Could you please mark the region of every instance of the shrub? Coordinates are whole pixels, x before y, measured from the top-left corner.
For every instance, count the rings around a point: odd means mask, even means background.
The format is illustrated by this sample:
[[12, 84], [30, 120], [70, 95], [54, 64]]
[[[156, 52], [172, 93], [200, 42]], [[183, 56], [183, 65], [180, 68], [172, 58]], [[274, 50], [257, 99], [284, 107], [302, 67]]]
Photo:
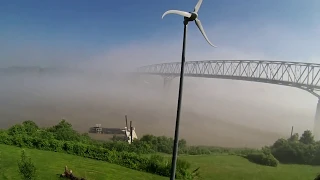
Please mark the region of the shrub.
[[25, 130], [25, 131], [28, 135], [32, 135], [37, 132], [38, 128], [39, 129], [38, 125], [34, 122], [30, 120], [26, 121], [25, 120], [22, 124]]
[[150, 158], [146, 168], [147, 170], [147, 172], [155, 172], [160, 175], [165, 176], [170, 176], [170, 167], [171, 167], [167, 160], [162, 156], [158, 155], [152, 155]]
[[211, 154], [211, 150], [210, 152], [209, 148], [197, 146], [189, 146], [191, 147], [186, 148], [185, 152], [187, 153], [185, 154], [194, 155], [198, 155], [207, 154]]
[[31, 158], [26, 155], [25, 150], [22, 150], [21, 154], [21, 158], [19, 162], [18, 163], [19, 172], [23, 180], [32, 180], [36, 179], [36, 168], [32, 162], [31, 163]]
[[8, 129], [8, 134], [13, 136], [14, 135], [18, 134], [23, 135], [21, 134], [26, 134], [26, 132], [24, 126], [20, 124], [17, 124], [13, 126]]
[[245, 156], [249, 161], [257, 164], [268, 166], [277, 167], [279, 163], [277, 159], [270, 153], [266, 153], [260, 152], [262, 153], [255, 153], [249, 154]]

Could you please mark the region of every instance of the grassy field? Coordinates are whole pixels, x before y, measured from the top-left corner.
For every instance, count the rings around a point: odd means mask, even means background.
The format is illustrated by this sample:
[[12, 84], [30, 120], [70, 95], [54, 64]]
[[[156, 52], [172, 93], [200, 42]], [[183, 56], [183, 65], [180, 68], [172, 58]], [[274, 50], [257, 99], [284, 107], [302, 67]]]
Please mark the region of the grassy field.
[[[30, 149], [26, 149], [26, 153], [32, 158], [32, 160], [37, 168], [39, 177], [38, 179], [53, 180], [59, 179], [58, 174], [62, 174], [66, 165], [71, 169], [76, 176], [86, 177], [86, 179], [91, 180], [105, 180], [109, 179], [114, 180], [160, 180], [169, 179], [164, 177], [163, 177], [133, 170], [116, 165], [100, 161], [93, 160], [89, 159], [66, 154]], [[18, 168], [17, 163], [20, 157], [21, 149], [16, 147], [4, 145], [0, 145], [0, 180], [13, 180], [20, 179], [18, 172]]]
[[185, 156], [182, 158], [192, 162], [193, 168], [200, 167], [200, 172], [203, 179], [210, 180], [231, 180], [229, 179], [238, 180], [313, 180], [320, 171], [320, 167], [319, 166], [293, 165], [280, 165], [277, 167], [268, 167], [254, 164], [243, 158], [238, 156], [224, 155], [219, 155], [213, 156], [207, 155], [209, 156]]
[[[182, 156], [182, 158], [187, 160], [192, 163], [193, 168], [200, 167], [201, 176], [206, 180], [228, 180], [232, 179], [237, 180], [313, 180], [318, 172], [320, 172], [320, 167], [305, 166], [299, 165], [280, 165], [276, 168], [257, 165], [252, 163], [245, 159], [237, 156], [224, 155], [206, 156]], [[167, 178], [158, 176], [129, 169], [116, 165], [100, 161], [97, 161], [66, 154], [43, 151], [31, 149], [26, 149], [27, 154], [31, 156], [32, 160], [38, 169], [39, 179], [58, 179], [58, 174], [63, 172], [65, 164], [71, 169], [72, 169], [75, 175], [85, 177], [89, 180], [103, 180], [107, 179], [128, 180], [156, 180], [169, 179]], [[17, 163], [20, 156], [21, 149], [19, 148], [5, 145], [0, 145], [0, 180], [13, 179], [19, 179]]]

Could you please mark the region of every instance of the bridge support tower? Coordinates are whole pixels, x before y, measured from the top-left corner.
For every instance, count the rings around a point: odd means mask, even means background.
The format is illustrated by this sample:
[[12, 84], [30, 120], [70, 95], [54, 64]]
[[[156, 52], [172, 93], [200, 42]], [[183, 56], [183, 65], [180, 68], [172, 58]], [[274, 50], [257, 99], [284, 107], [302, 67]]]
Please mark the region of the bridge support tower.
[[164, 88], [168, 88], [170, 85], [172, 81], [176, 76], [163, 76], [164, 80], [164, 85], [163, 86]]
[[314, 126], [313, 131], [314, 137], [316, 141], [320, 140], [320, 97], [318, 97], [318, 100], [316, 110], [314, 122]]
[[307, 91], [308, 91], [308, 92], [317, 97], [318, 100], [316, 108], [316, 112], [314, 117], [314, 121], [313, 132], [312, 132], [314, 136], [314, 138], [317, 142], [318, 141], [320, 140], [320, 95], [317, 93], [312, 89], [302, 89]]

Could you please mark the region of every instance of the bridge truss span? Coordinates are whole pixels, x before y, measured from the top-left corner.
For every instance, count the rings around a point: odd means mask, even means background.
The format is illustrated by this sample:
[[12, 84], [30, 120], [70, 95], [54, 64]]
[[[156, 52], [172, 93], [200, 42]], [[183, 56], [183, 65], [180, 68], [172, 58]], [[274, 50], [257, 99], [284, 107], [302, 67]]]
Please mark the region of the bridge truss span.
[[[297, 62], [271, 61], [259, 60], [211, 60], [209, 61], [190, 61], [185, 63], [185, 68], [184, 75], [191, 77], [217, 78], [250, 81], [290, 86], [300, 88], [308, 91], [318, 97], [320, 96], [313, 92], [320, 90], [320, 64]], [[144, 66], [137, 69], [138, 73], [147, 74], [159, 75], [167, 77], [170, 76], [179, 76], [181, 63], [179, 62], [172, 63], [167, 63]]]

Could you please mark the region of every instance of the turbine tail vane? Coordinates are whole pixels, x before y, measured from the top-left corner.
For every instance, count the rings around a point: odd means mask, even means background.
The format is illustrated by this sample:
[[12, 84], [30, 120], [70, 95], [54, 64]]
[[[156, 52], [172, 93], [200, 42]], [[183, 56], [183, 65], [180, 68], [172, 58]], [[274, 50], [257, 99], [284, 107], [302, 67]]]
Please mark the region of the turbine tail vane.
[[206, 34], [203, 28], [200, 20], [199, 19], [195, 19], [195, 22], [200, 31], [204, 37], [205, 39], [211, 46], [216, 47], [216, 46], [211, 43], [206, 35]]
[[175, 14], [183, 16], [189, 18], [191, 17], [191, 13], [183, 11], [177, 10], [170, 10], [166, 11], [162, 16], [162, 20], [167, 14]]
[[199, 0], [194, 9], [194, 11], [196, 14], [199, 10], [201, 6], [203, 0]]

